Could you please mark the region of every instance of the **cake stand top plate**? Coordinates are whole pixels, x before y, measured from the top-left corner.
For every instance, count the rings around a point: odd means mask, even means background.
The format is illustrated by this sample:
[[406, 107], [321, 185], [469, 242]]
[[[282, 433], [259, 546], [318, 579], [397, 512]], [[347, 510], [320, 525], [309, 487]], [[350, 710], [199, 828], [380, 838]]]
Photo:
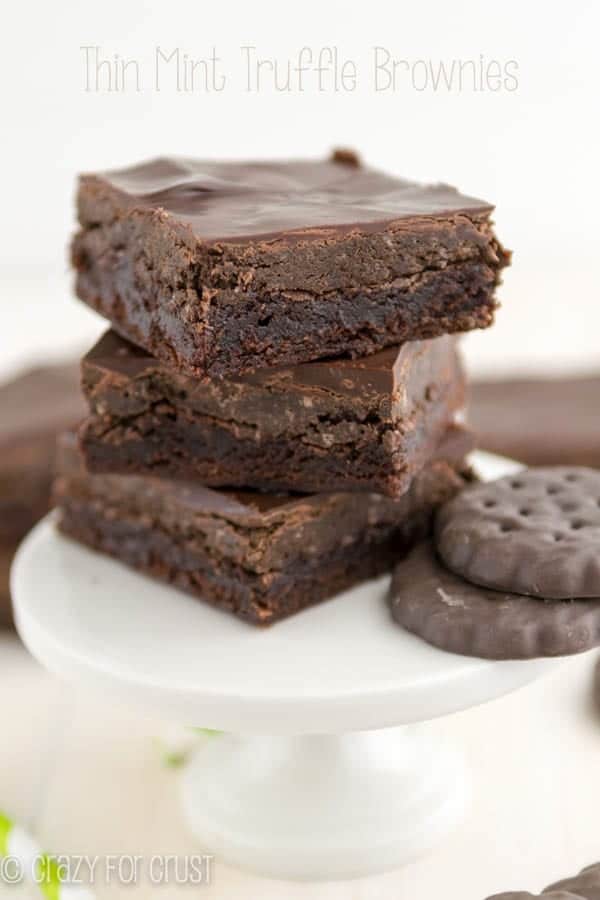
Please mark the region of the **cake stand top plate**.
[[[492, 662], [445, 653], [402, 630], [392, 622], [386, 605], [387, 577], [372, 581], [266, 629], [257, 629], [203, 603], [145, 577], [58, 534], [51, 514], [31, 532], [19, 549], [12, 571], [12, 591], [18, 630], [32, 654], [50, 670], [122, 700], [186, 724], [241, 733], [272, 734], [338, 733], [378, 728], [429, 719], [494, 699], [536, 678], [558, 662], [550, 660]], [[477, 452], [473, 460], [482, 477], [491, 478], [515, 471], [517, 464]]]

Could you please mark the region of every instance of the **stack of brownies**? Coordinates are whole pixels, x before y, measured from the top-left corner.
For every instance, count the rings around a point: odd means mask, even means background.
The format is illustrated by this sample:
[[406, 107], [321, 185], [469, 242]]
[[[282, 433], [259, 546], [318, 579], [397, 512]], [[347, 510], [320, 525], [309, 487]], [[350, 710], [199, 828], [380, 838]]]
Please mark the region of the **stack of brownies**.
[[207, 163], [188, 159], [161, 159], [119, 171], [81, 177], [78, 197], [79, 229], [71, 248], [79, 296], [113, 326], [83, 360], [83, 390], [90, 410], [78, 433], [63, 439], [56, 493], [64, 533], [256, 624], [275, 621], [388, 569], [429, 530], [433, 510], [461, 487], [467, 472], [463, 459], [472, 445], [470, 434], [458, 422], [466, 389], [453, 334], [492, 323], [499, 273], [509, 259], [492, 231], [489, 205], [442, 185], [423, 186], [363, 168], [351, 153], [339, 152], [326, 162]]

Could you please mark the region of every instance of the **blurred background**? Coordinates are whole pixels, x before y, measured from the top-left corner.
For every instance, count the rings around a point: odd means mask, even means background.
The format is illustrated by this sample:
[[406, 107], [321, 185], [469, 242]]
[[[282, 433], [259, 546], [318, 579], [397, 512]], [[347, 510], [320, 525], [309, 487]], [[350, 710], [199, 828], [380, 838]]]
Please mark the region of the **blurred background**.
[[[500, 295], [503, 305], [494, 330], [469, 336], [465, 343], [472, 372], [497, 375], [512, 372], [589, 370], [598, 364], [597, 202], [598, 104], [597, 38], [600, 22], [599, 5], [591, 0], [574, 0], [567, 4], [507, 0], [498, 8], [473, 0], [360, 3], [310, 0], [298, 4], [153, 2], [39, 3], [24, 0], [7, 11], [0, 58], [2, 94], [3, 215], [0, 220], [0, 284], [4, 307], [0, 341], [0, 375], [42, 355], [58, 357], [86, 346], [103, 326], [71, 297], [65, 249], [73, 226], [73, 190], [77, 172], [124, 165], [161, 153], [230, 157], [321, 156], [339, 144], [356, 148], [368, 163], [419, 181], [446, 181], [496, 204], [497, 233], [516, 254]], [[186, 89], [184, 63], [216, 56], [215, 81], [206, 88], [200, 67], [195, 91]], [[311, 52], [314, 70], [305, 72], [301, 88], [294, 72], [286, 91], [286, 65], [296, 66], [301, 49], [305, 65]], [[356, 75], [350, 90], [341, 86], [339, 76], [343, 63], [353, 63]], [[132, 60], [124, 79], [108, 81], [107, 68], [117, 57], [117, 67]], [[320, 56], [326, 67], [319, 86], [314, 68]], [[328, 53], [338, 56], [338, 84]], [[277, 62], [279, 78], [277, 87], [270, 66]], [[391, 84], [392, 60], [396, 60], [396, 84]], [[257, 86], [257, 60], [264, 61]]]

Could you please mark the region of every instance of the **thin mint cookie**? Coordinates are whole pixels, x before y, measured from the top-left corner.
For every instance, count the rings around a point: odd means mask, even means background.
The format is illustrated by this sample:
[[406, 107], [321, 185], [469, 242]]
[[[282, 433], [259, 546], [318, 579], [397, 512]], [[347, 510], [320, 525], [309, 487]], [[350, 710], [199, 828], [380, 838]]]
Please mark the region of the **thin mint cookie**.
[[545, 888], [542, 894], [546, 900], [553, 897], [555, 892], [557, 897], [561, 897], [563, 891], [565, 899], [572, 896], [578, 900], [600, 900], [600, 863], [596, 863], [585, 868], [575, 877], [565, 879], [555, 883]]
[[511, 892], [496, 894], [486, 900], [600, 900], [600, 862], [584, 869], [575, 877], [566, 879], [551, 885], [544, 889], [540, 895], [526, 892]]
[[436, 557], [432, 544], [427, 542], [419, 545], [397, 565], [393, 575], [389, 596], [392, 615], [395, 621], [406, 629], [441, 649], [459, 654], [494, 659], [525, 659], [576, 654], [600, 645], [600, 601], [564, 601], [548, 603], [540, 599], [485, 589], [469, 583], [445, 568]]
[[440, 509], [436, 518], [435, 537], [437, 551], [445, 564], [456, 573], [476, 584], [495, 589], [553, 600], [579, 598], [600, 598], [600, 471], [579, 467], [551, 467], [524, 470], [520, 473], [468, 488]]
[[585, 896], [579, 894], [575, 895], [570, 892], [561, 891], [548, 893], [544, 892], [541, 894], [533, 894], [526, 892], [516, 891], [497, 894], [487, 898], [487, 900], [586, 900]]

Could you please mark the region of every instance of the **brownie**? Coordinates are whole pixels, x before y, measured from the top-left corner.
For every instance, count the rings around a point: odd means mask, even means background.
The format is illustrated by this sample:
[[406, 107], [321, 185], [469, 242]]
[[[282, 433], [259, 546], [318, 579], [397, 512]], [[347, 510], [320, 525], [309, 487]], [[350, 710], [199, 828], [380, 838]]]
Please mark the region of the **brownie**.
[[49, 510], [56, 438], [58, 433], [77, 424], [85, 413], [85, 405], [79, 391], [79, 367], [75, 363], [43, 367], [28, 371], [0, 387], [0, 625], [10, 621], [10, 605], [8, 575], [11, 561], [18, 544], [27, 532]]
[[8, 544], [6, 545], [0, 545], [0, 628], [5, 628], [12, 625], [12, 607], [10, 593], [10, 570], [13, 558], [17, 548], [17, 544]]
[[551, 379], [515, 379], [475, 383], [470, 387], [469, 418], [479, 437], [479, 447], [512, 457], [530, 465], [577, 465], [600, 468], [600, 425], [599, 418], [600, 376]]
[[79, 229], [71, 248], [78, 296], [104, 316], [123, 335], [172, 367], [196, 376], [228, 376], [271, 366], [294, 364], [342, 355], [361, 357], [401, 342], [489, 326], [496, 303], [493, 293], [509, 257], [494, 235], [490, 218], [493, 207], [444, 185], [421, 185], [362, 167], [351, 153], [339, 153], [327, 161], [248, 162], [208, 162], [189, 159], [160, 158], [125, 169], [81, 176], [78, 193]]
[[453, 337], [405, 344], [356, 361], [341, 359], [308, 363], [289, 368], [261, 369], [254, 373], [227, 379], [195, 380], [165, 365], [109, 331], [82, 361], [83, 387], [92, 414], [80, 428], [80, 442], [89, 471], [127, 473], [195, 479], [207, 486], [228, 486], [306, 492], [364, 490], [399, 497], [435, 450], [446, 429], [464, 402], [464, 379]]
[[417, 540], [429, 533], [434, 509], [463, 486], [465, 478], [460, 460], [465, 449], [459, 427], [453, 427], [449, 446], [439, 448], [443, 459], [433, 460], [418, 474], [400, 501], [372, 493], [335, 492], [307, 495], [270, 494], [248, 491], [218, 491], [185, 481], [146, 477], [86, 473], [73, 434], [63, 440], [55, 496], [60, 511], [59, 528], [66, 534], [141, 571], [187, 591], [254, 624], [267, 624], [303, 609], [361, 581], [388, 570]]

